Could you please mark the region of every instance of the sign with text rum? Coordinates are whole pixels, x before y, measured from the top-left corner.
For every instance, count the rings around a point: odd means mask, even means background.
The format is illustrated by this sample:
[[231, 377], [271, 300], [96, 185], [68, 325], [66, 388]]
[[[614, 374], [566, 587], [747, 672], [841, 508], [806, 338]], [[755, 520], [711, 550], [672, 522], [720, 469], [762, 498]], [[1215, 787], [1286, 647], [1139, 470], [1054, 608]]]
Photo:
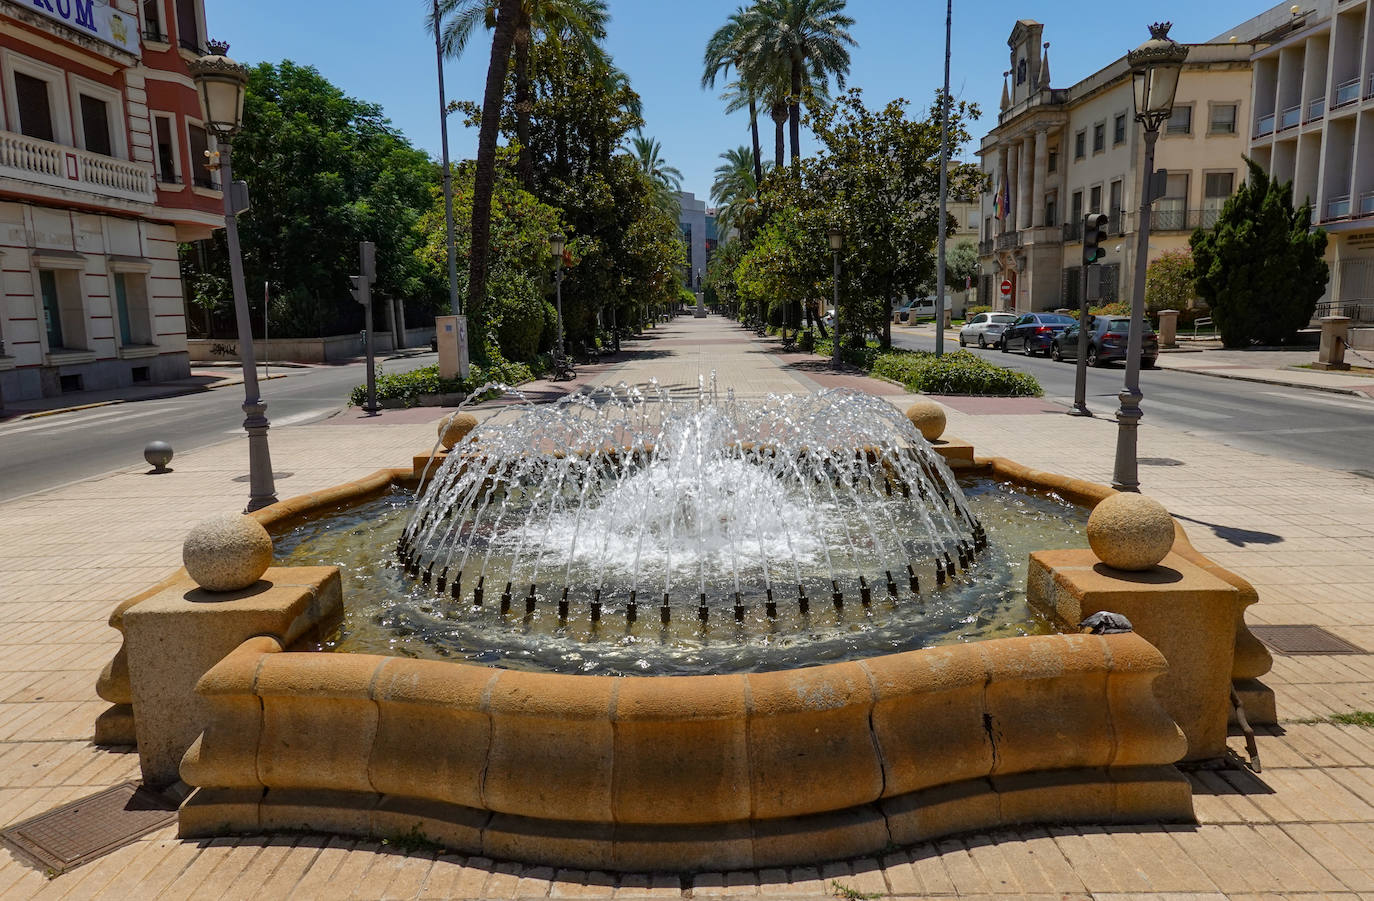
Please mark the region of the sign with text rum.
[[13, 0], [9, 0], [14, 6], [31, 9], [44, 16], [55, 20], [81, 33], [117, 47], [131, 54], [139, 54], [138, 25], [137, 15], [118, 10], [107, 0]]

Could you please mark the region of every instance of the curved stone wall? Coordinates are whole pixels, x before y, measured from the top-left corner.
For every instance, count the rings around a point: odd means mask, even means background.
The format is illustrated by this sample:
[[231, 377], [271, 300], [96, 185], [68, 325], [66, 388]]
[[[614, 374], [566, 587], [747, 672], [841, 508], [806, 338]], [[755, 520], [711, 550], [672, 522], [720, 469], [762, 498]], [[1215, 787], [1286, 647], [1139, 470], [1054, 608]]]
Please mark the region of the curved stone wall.
[[588, 677], [530, 673], [443, 662], [356, 655], [285, 653], [272, 638], [252, 638], [203, 677], [197, 689], [209, 702], [212, 720], [182, 761], [182, 778], [198, 789], [181, 814], [183, 836], [294, 828], [365, 834], [420, 830], [455, 850], [566, 866], [625, 869], [774, 866], [861, 854], [959, 831], [1025, 822], [1129, 822], [1192, 819], [1188, 783], [1169, 765], [1184, 753], [1187, 742], [1153, 696], [1152, 683], [1167, 667], [1161, 654], [1136, 634], [1036, 636], [939, 647], [853, 662], [771, 673], [691, 677]]

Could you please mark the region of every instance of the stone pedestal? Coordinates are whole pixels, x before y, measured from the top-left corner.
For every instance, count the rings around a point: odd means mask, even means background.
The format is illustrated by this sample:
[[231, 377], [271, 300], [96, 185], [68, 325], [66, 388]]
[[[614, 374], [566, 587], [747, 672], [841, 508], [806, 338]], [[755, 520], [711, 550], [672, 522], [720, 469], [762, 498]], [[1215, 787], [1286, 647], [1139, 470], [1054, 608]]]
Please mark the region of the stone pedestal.
[[1220, 758], [1225, 754], [1237, 616], [1242, 604], [1237, 589], [1172, 552], [1158, 566], [1140, 573], [1113, 569], [1100, 562], [1089, 549], [1035, 552], [1029, 556], [1028, 601], [1072, 627], [1092, 613], [1106, 610], [1128, 617], [1137, 633], [1153, 645], [1167, 658], [1170, 670], [1155, 683], [1155, 695], [1189, 740], [1186, 761]]
[[1351, 319], [1344, 316], [1332, 316], [1320, 318], [1321, 331], [1318, 361], [1312, 365], [1315, 370], [1348, 370], [1350, 365], [1344, 362], [1344, 355], [1347, 344]]
[[238, 592], [210, 593], [186, 578], [128, 608], [123, 617], [133, 709], [143, 782], [160, 787], [177, 781], [183, 755], [208, 723], [209, 707], [194, 688], [202, 676], [251, 636], [271, 635], [285, 647], [338, 620], [342, 613], [340, 578], [337, 567], [273, 567], [253, 586]]
[[1179, 311], [1171, 310], [1161, 310], [1159, 314], [1159, 325], [1158, 336], [1159, 346], [1165, 348], [1177, 348], [1177, 327]]

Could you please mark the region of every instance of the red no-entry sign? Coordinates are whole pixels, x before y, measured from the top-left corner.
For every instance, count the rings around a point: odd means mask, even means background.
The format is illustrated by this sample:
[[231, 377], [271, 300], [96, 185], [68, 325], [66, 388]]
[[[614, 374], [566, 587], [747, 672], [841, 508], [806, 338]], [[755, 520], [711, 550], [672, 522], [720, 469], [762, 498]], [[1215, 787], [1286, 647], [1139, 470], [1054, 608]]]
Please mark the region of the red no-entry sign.
[[1001, 283], [1000, 288], [1002, 296], [1010, 296], [1012, 292], [1012, 282], [1008, 279], [1004, 279]]

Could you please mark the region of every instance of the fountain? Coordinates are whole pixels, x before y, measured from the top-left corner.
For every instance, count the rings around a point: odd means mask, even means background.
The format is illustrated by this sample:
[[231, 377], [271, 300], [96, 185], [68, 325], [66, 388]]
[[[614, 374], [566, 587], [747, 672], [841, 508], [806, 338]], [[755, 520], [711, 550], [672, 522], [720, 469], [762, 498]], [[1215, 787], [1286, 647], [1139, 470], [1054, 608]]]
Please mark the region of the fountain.
[[[1226, 705], [1248, 586], [1194, 552], [1179, 532], [1162, 576], [1098, 572], [1081, 541], [1030, 555], [1030, 568], [1012, 570], [980, 488], [967, 495], [944, 458], [891, 404], [847, 390], [745, 403], [703, 379], [694, 393], [622, 386], [584, 391], [554, 405], [504, 408], [449, 451], [331, 492], [285, 502], [259, 516], [276, 530], [303, 522], [318, 535], [324, 512], [370, 500], [379, 505], [353, 523], [366, 542], [387, 535], [366, 567], [389, 593], [377, 599], [350, 582], [343, 642], [330, 634], [345, 605], [335, 567], [276, 567], [264, 575], [271, 591], [202, 599], [175, 578], [111, 619], [126, 632], [128, 676], [120, 683], [118, 660], [102, 681], [102, 697], [132, 700], [145, 776], [177, 774], [196, 789], [180, 814], [183, 836], [300, 829], [376, 836], [417, 831], [455, 851], [586, 869], [680, 869], [780, 866], [854, 856], [963, 831], [1025, 823], [1190, 821], [1189, 784], [1171, 764], [1185, 756], [1214, 756], [1217, 715], [1224, 749]], [[968, 464], [994, 483], [1013, 481], [1091, 506], [1111, 490], [992, 459]], [[968, 626], [1005, 598], [1009, 571], [1022, 572], [1033, 604], [1006, 622]], [[1142, 633], [1076, 634], [1078, 621], [1108, 604], [1146, 625]], [[1044, 518], [1082, 523], [1078, 508], [1042, 496]], [[167, 623], [177, 623], [186, 651], [167, 654]], [[379, 637], [348, 645], [361, 621], [380, 626]], [[278, 555], [295, 562], [303, 541], [278, 538]], [[420, 490], [416, 502], [398, 502], [397, 485]]]

